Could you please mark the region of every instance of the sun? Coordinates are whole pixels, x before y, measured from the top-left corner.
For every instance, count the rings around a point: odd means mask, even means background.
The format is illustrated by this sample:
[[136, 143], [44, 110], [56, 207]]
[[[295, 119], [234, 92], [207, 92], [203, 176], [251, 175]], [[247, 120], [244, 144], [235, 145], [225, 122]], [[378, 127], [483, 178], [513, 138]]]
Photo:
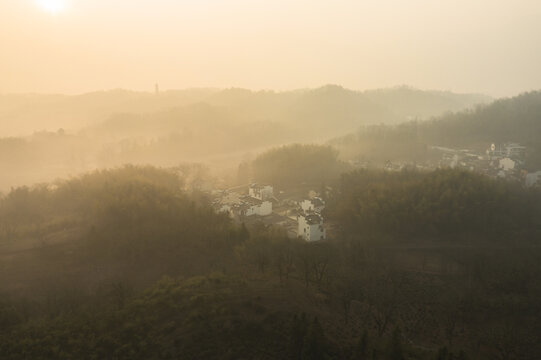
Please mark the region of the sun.
[[64, 0], [37, 0], [37, 4], [45, 11], [53, 15], [56, 15], [61, 13], [65, 11], [66, 9], [66, 4]]

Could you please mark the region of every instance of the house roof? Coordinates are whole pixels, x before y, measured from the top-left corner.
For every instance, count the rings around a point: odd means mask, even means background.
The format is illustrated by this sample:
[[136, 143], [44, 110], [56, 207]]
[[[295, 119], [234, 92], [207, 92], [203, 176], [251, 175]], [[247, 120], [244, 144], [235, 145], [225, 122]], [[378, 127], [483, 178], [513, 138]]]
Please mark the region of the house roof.
[[312, 214], [304, 216], [307, 224], [312, 225], [321, 224], [323, 221], [322, 217], [320, 215], [316, 214]]
[[240, 199], [244, 206], [245, 205], [251, 205], [249, 206], [256, 205], [260, 205], [264, 202], [261, 200], [248, 196], [244, 196]]
[[312, 200], [312, 204], [317, 207], [320, 206], [326, 205], [325, 204], [325, 203], [322, 199], [318, 197], [314, 197]]

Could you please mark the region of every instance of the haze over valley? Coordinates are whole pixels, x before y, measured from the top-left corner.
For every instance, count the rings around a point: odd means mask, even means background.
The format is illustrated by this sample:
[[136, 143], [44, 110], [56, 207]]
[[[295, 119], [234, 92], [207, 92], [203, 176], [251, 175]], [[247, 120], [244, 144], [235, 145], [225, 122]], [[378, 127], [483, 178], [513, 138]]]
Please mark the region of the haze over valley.
[[0, 11], [0, 360], [122, 359], [463, 360], [538, 360], [541, 352], [541, 90], [540, 5], [538, 1], [471, 1], [237, 0], [209, 1], [3, 0]]
[[50, 95], [0, 95], [1, 140], [6, 158], [2, 164], [5, 176], [0, 185], [5, 190], [15, 186], [53, 180], [57, 177], [72, 175], [102, 167], [118, 166], [126, 163], [173, 166], [181, 162], [200, 162], [217, 165], [220, 169], [236, 167], [240, 161], [273, 146], [297, 142], [324, 143], [333, 138], [357, 131], [362, 126], [381, 124], [392, 125], [407, 121], [422, 121], [450, 112], [464, 110], [493, 101], [489, 96], [433, 91], [424, 91], [406, 87], [359, 92], [328, 84], [322, 88], [284, 92], [262, 91], [257, 92], [241, 89], [200, 89], [147, 93], [117, 90], [72, 96]]

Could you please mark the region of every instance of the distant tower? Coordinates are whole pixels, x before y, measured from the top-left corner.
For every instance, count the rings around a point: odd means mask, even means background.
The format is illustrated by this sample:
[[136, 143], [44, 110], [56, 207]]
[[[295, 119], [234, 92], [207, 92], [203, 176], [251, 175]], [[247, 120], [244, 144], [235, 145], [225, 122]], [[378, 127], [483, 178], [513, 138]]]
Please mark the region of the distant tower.
[[159, 95], [160, 89], [159, 90], [159, 85], [157, 82], [155, 85], [155, 94], [158, 95]]

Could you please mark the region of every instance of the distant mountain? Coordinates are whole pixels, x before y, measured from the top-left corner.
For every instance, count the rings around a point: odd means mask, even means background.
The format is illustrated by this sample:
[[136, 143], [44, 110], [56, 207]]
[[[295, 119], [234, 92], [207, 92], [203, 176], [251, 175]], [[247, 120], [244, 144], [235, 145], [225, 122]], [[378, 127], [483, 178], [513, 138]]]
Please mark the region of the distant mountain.
[[216, 90], [208, 89], [189, 89], [163, 92], [158, 96], [152, 93], [117, 90], [94, 92], [75, 96], [30, 94], [18, 95], [0, 95], [0, 136], [17, 136], [30, 134], [35, 131], [47, 130], [55, 131], [59, 128], [76, 130], [105, 120], [113, 114], [120, 113], [141, 113], [154, 112], [164, 109], [190, 104], [201, 101]]
[[404, 122], [413, 118], [423, 120], [449, 112], [463, 110], [479, 104], [486, 104], [494, 100], [488, 96], [475, 94], [458, 94], [440, 91], [425, 91], [407, 87], [400, 87], [388, 89], [372, 90], [362, 92], [349, 90], [337, 85], [327, 85], [320, 88], [279, 93], [268, 91], [253, 92], [241, 89], [234, 89], [224, 90], [213, 94], [205, 101], [211, 104], [224, 106], [239, 112], [245, 117], [259, 120], [270, 119], [281, 122], [289, 122], [302, 127], [302, 131], [320, 131], [328, 135], [339, 134], [361, 125], [372, 124]]
[[101, 122], [118, 113], [146, 114], [159, 112], [200, 103], [218, 107], [237, 120], [245, 122], [259, 122], [264, 121], [290, 123], [294, 130], [310, 136], [335, 136], [354, 129], [361, 125], [377, 123], [398, 123], [414, 117], [422, 119], [443, 114], [447, 111], [456, 111], [468, 108], [478, 103], [486, 103], [492, 100], [485, 96], [433, 91], [425, 91], [402, 87], [398, 88], [360, 92], [350, 90], [334, 85], [329, 85], [315, 89], [280, 92], [268, 91], [254, 91], [243, 89], [192, 89], [168, 91], [159, 94], [121, 90], [103, 91], [74, 96], [58, 95], [0, 95], [0, 136], [14, 136], [23, 135], [42, 130], [56, 131], [59, 127], [75, 130]]
[[[321, 143], [368, 125], [402, 123], [412, 114], [436, 115], [461, 106], [466, 107], [482, 98], [471, 96], [399, 88], [369, 92], [352, 91], [335, 85], [329, 85], [322, 88], [282, 92], [253, 91], [242, 89], [193, 89], [162, 92], [158, 94], [118, 90], [90, 93], [76, 96], [54, 95], [0, 95], [0, 173], [5, 174], [0, 181], [0, 191], [21, 184], [48, 181], [60, 176], [69, 176], [86, 170], [129, 163], [174, 166], [186, 161], [212, 162], [213, 166], [225, 169], [272, 147], [294, 143]], [[409, 100], [401, 103], [401, 97]]]
[[491, 103], [494, 99], [488, 96], [480, 94], [458, 94], [447, 91], [425, 91], [405, 86], [388, 89], [369, 90], [362, 93], [375, 103], [390, 109], [401, 118], [416, 119], [423, 120], [449, 112], [457, 112], [474, 106], [480, 104], [486, 104]]

